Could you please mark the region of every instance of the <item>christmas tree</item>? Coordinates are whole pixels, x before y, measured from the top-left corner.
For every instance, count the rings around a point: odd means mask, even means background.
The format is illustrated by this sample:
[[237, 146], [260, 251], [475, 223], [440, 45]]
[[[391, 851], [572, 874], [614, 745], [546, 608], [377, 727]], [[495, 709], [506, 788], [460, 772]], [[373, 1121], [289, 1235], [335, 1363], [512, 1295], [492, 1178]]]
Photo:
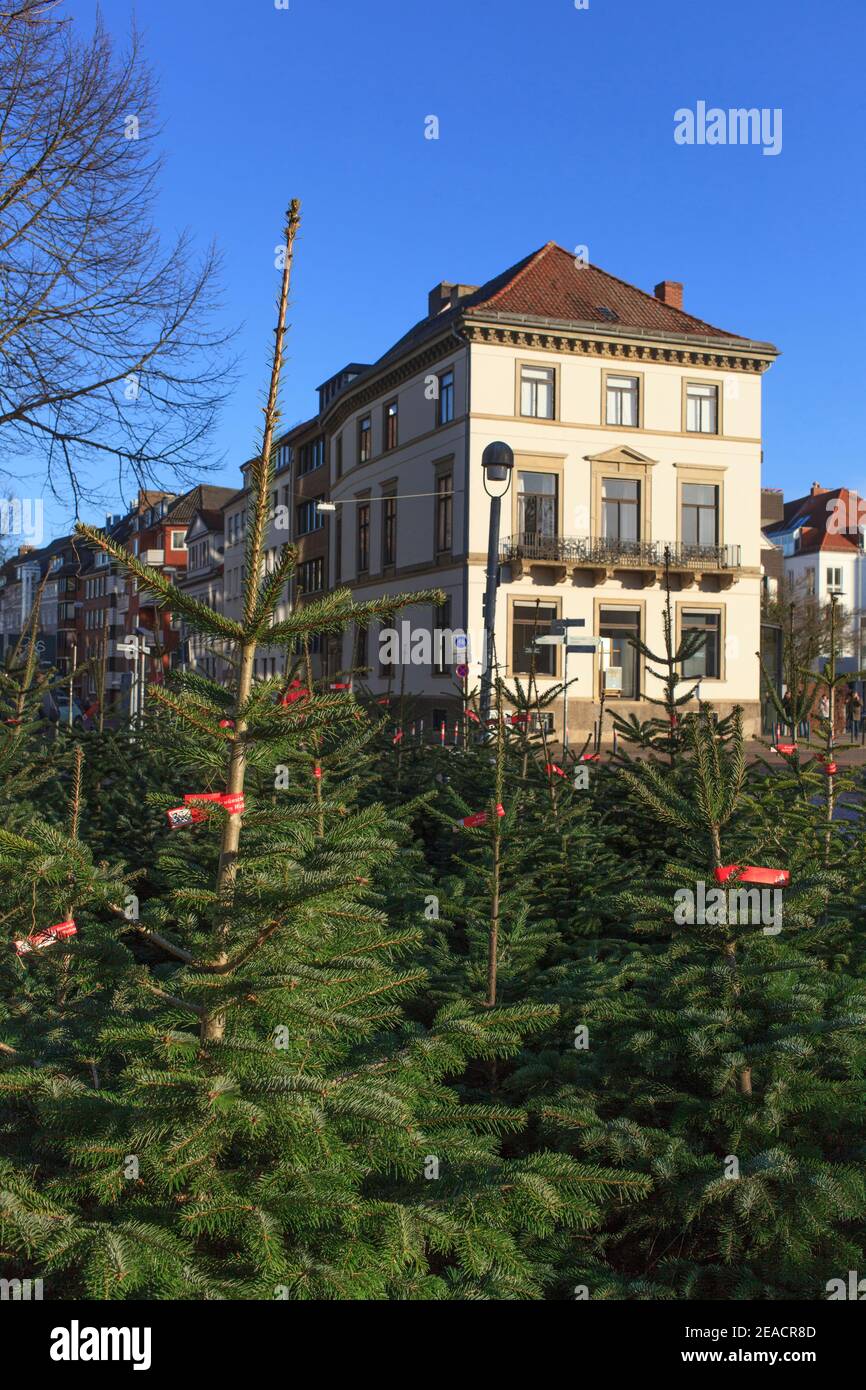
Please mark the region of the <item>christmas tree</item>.
[[[399, 847], [385, 806], [347, 804], [323, 774], [329, 741], [355, 732], [364, 713], [347, 695], [306, 689], [306, 699], [286, 702], [277, 682], [252, 679], [257, 647], [291, 649], [314, 633], [338, 633], [349, 623], [369, 623], [437, 593], [357, 605], [341, 590], [277, 618], [274, 611], [295, 563], [291, 546], [265, 575], [262, 562], [290, 278], [301, 210], [293, 203], [288, 217], [275, 349], [261, 448], [252, 467], [243, 616], [237, 623], [199, 604], [101, 533], [81, 526], [81, 537], [111, 554], [154, 598], [233, 653], [235, 682], [228, 691], [188, 674], [152, 690], [166, 740], [178, 747], [176, 792], [149, 789], [147, 802], [167, 818], [154, 881], [166, 886], [138, 903], [116, 866], [94, 866], [80, 837], [80, 795], [76, 781], [66, 836], [54, 832], [51, 873], [35, 873], [48, 841], [4, 838], [2, 872], [27, 884], [39, 921], [75, 914], [77, 933], [4, 965], [0, 1121], [9, 1140], [0, 1170], [4, 1274], [37, 1265], [50, 1294], [90, 1298], [516, 1298], [541, 1294], [547, 1266], [532, 1258], [533, 1241], [600, 1222], [605, 1205], [631, 1198], [646, 1180], [549, 1150], [513, 1157], [503, 1152], [502, 1137], [520, 1132], [526, 1117], [510, 1105], [465, 1103], [447, 1078], [516, 1053], [525, 1035], [549, 1022], [550, 1011], [531, 1004], [502, 1009], [454, 999], [424, 1026], [406, 1008], [426, 979], [418, 960], [424, 913], [393, 922], [367, 897], [368, 881], [386, 869]], [[21, 1003], [26, 993], [52, 999], [50, 1047]], [[131, 932], [155, 953], [145, 962], [126, 943]]]

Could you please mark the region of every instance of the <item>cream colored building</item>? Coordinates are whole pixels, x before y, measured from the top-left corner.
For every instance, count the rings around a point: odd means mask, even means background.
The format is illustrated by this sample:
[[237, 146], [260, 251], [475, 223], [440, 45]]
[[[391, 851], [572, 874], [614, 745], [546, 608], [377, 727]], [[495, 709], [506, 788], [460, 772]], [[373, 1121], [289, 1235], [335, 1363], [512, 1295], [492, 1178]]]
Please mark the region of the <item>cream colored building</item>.
[[[607, 695], [623, 713], [656, 714], [641, 696], [661, 693], [628, 639], [634, 635], [662, 652], [663, 556], [670, 552], [676, 630], [699, 628], [707, 640], [688, 671], [721, 712], [744, 705], [748, 729], [759, 721], [761, 378], [778, 353], [774, 346], [721, 331], [683, 311], [681, 285], [666, 281], [648, 295], [550, 243], [483, 287], [443, 284], [430, 294], [428, 315], [377, 363], [358, 374], [325, 408], [321, 417], [329, 439], [332, 499], [336, 505], [330, 557], [330, 585], [350, 585], [357, 600], [438, 587], [447, 595], [444, 611], [425, 604], [408, 609], [412, 643], [396, 668], [382, 662], [379, 632], [347, 636], [341, 655], [344, 670], [363, 668], [374, 692], [404, 687], [436, 721], [452, 711], [461, 689], [453, 648], [423, 642], [423, 632], [456, 628], [469, 634], [469, 690], [480, 684], [489, 511], [480, 459], [487, 444], [500, 438], [514, 450], [515, 465], [502, 516], [495, 658], [506, 680], [528, 677], [534, 638], [549, 631], [552, 619], [585, 619], [584, 633], [610, 638], [612, 664], [621, 671], [622, 690]], [[594, 656], [570, 659], [569, 727], [573, 739], [588, 732], [597, 718], [601, 676]], [[561, 653], [549, 646], [535, 653], [536, 673], [542, 689], [561, 680]], [[561, 733], [561, 703], [554, 709], [555, 731]]]

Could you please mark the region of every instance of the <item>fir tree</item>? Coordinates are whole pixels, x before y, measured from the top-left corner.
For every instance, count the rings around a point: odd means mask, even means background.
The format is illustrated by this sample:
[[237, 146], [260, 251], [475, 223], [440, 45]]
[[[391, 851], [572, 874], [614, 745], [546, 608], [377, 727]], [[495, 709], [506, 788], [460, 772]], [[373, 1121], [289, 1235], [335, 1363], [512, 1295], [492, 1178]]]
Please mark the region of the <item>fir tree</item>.
[[[608, 1200], [626, 1200], [646, 1181], [554, 1152], [504, 1156], [501, 1137], [519, 1132], [526, 1118], [511, 1106], [466, 1104], [446, 1079], [463, 1073], [471, 1060], [507, 1058], [550, 1013], [529, 1003], [505, 1010], [454, 1000], [425, 1027], [408, 1014], [405, 1002], [423, 987], [419, 920], [389, 922], [366, 896], [367, 883], [397, 852], [385, 807], [349, 807], [316, 771], [334, 734], [358, 729], [358, 705], [342, 696], [306, 689], [307, 699], [284, 705], [274, 682], [253, 680], [255, 648], [291, 647], [312, 633], [334, 633], [439, 595], [423, 594], [358, 605], [342, 590], [277, 619], [273, 612], [295, 560], [287, 546], [273, 572], [260, 578], [288, 290], [300, 209], [291, 205], [274, 358], [261, 450], [252, 467], [244, 611], [237, 623], [201, 605], [97, 531], [81, 526], [82, 536], [113, 555], [145, 589], [200, 631], [234, 649], [236, 678], [229, 692], [188, 676], [150, 691], [167, 733], [185, 745], [177, 792], [150, 791], [150, 803], [165, 813], [184, 800], [157, 866], [168, 887], [142, 903], [136, 931], [162, 954], [160, 964], [143, 964], [121, 945], [129, 924], [117, 922], [116, 883], [90, 867], [75, 828], [56, 854], [66, 911], [94, 907], [94, 953], [75, 945], [25, 965], [37, 988], [53, 989], [52, 971], [69, 970], [78, 998], [100, 1003], [101, 1024], [95, 1029], [91, 1001], [46, 1058], [10, 1005], [0, 1093], [4, 1130], [14, 1136], [14, 1155], [0, 1165], [0, 1242], [8, 1271], [36, 1262], [51, 1292], [92, 1298], [515, 1298], [542, 1294], [547, 1267], [532, 1258], [533, 1244], [555, 1231], [598, 1224]], [[27, 870], [31, 848], [6, 842], [8, 872]], [[6, 981], [4, 1000], [20, 997], [21, 983]], [[295, 794], [280, 801], [282, 767]], [[79, 1072], [85, 1048], [94, 1065], [85, 1078]], [[113, 953], [111, 978], [99, 951]]]

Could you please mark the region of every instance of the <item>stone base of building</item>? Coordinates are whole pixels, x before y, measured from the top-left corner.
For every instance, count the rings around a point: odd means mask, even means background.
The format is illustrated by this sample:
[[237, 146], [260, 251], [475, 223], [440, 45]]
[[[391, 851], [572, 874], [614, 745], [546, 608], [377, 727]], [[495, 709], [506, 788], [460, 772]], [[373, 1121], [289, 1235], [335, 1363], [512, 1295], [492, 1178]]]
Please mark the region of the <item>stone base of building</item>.
[[[442, 714], [445, 713], [445, 741], [450, 745], [454, 740], [454, 726], [460, 715], [460, 702], [443, 697], [434, 701], [418, 702], [415, 708], [415, 722], [423, 721], [425, 742], [441, 735]], [[582, 700], [568, 700], [569, 745], [573, 748], [579, 748], [596, 734], [599, 717], [598, 702]], [[629, 720], [634, 717], [643, 722], [663, 717], [663, 708], [646, 701], [609, 701], [605, 708], [602, 744], [608, 747], [612, 741], [613, 715]], [[729, 716], [737, 703], [742, 710], [744, 736], [748, 740], [762, 737], [762, 710], [758, 700], [737, 702], [726, 700], [710, 703], [720, 719]], [[553, 742], [560, 743], [563, 724], [562, 700], [546, 707], [546, 713], [553, 715]], [[685, 713], [697, 711], [697, 702], [682, 707]]]

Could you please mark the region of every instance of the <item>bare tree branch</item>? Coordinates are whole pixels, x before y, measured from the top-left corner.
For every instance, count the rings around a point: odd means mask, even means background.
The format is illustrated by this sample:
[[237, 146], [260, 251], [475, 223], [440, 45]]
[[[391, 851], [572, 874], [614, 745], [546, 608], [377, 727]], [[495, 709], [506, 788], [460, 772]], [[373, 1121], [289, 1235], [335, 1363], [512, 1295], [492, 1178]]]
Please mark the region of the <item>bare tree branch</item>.
[[0, 10], [0, 381], [0, 433], [6, 453], [39, 454], [45, 459], [49, 485], [65, 493], [71, 476], [74, 496], [87, 494], [87, 468], [107, 453], [117, 459], [121, 480], [151, 486], [170, 475], [185, 479], [201, 465], [215, 418], [234, 370], [227, 356], [228, 335], [212, 328], [217, 302], [218, 258], [211, 247], [197, 263], [188, 234], [163, 247], [153, 224], [153, 208], [161, 165], [152, 82], [134, 30], [125, 53], [118, 52], [100, 20], [89, 37], [81, 38], [54, 0], [17, 0]]

